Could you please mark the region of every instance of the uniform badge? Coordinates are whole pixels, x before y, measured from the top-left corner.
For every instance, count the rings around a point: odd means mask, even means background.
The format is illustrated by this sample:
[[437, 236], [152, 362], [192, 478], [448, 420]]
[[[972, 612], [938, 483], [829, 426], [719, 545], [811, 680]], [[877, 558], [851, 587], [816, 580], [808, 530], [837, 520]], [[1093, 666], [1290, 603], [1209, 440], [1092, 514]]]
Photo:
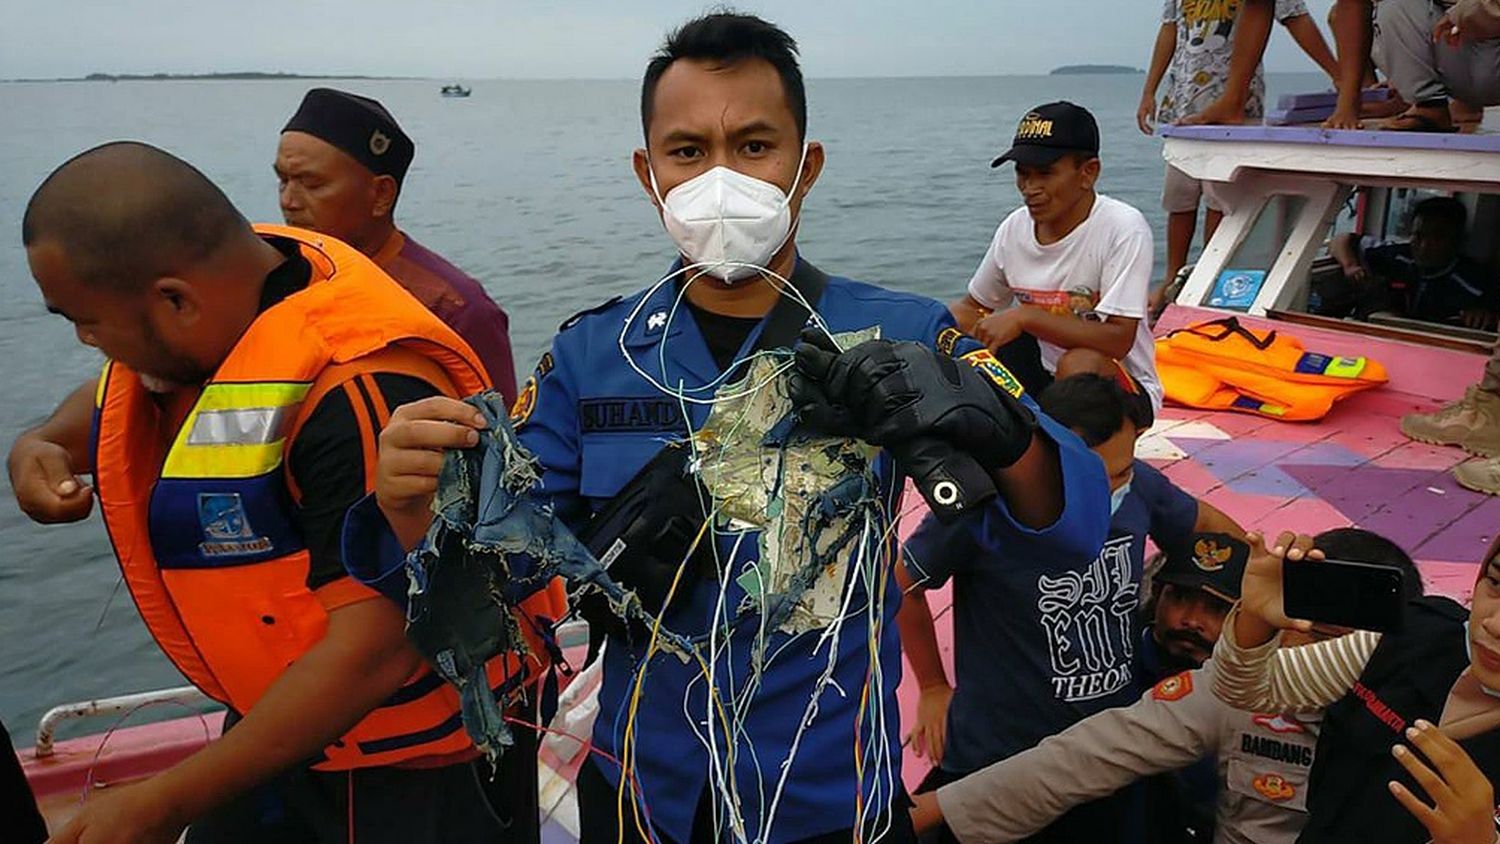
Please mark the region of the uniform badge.
[[539, 360], [534, 373], [535, 378], [539, 380], [543, 378], [551, 372], [555, 364], [553, 356], [550, 352], [545, 352]]
[[959, 329], [950, 326], [942, 330], [937, 336], [935, 345], [938, 351], [945, 355], [951, 356], [959, 340], [963, 335]]
[[1281, 774], [1268, 773], [1255, 777], [1251, 784], [1261, 795], [1274, 802], [1281, 802], [1290, 799], [1296, 795], [1296, 790]]
[[527, 379], [511, 409], [510, 416], [511, 423], [515, 428], [523, 425], [528, 421], [534, 410], [537, 402], [538, 385], [536, 375]]
[[1214, 539], [1204, 538], [1198, 540], [1194, 546], [1193, 560], [1196, 566], [1205, 572], [1215, 572], [1221, 570], [1224, 566], [1233, 556], [1233, 548], [1225, 546], [1221, 546]]
[[1192, 693], [1193, 687], [1190, 672], [1185, 671], [1179, 674], [1163, 679], [1154, 686], [1152, 692], [1152, 697], [1157, 700], [1167, 702], [1178, 701]]
[[391, 141], [389, 137], [377, 129], [373, 131], [368, 144], [371, 153], [377, 156], [383, 155], [390, 147]]
[[1306, 728], [1293, 717], [1283, 714], [1257, 714], [1252, 717], [1252, 723], [1271, 732], [1281, 734], [1301, 734], [1306, 733]]
[[994, 385], [1017, 399], [1023, 394], [1024, 390], [1018, 379], [1002, 364], [994, 356], [988, 349], [980, 349], [963, 355], [960, 360], [969, 364], [986, 376]]
[[655, 312], [649, 315], [647, 319], [647, 333], [654, 333], [663, 329], [666, 325], [668, 318], [667, 312], [663, 310]]
[[240, 493], [199, 493], [198, 498], [198, 512], [201, 530], [204, 541], [199, 544], [199, 551], [205, 557], [227, 557], [262, 553], [271, 550], [270, 540], [257, 536], [250, 522]]

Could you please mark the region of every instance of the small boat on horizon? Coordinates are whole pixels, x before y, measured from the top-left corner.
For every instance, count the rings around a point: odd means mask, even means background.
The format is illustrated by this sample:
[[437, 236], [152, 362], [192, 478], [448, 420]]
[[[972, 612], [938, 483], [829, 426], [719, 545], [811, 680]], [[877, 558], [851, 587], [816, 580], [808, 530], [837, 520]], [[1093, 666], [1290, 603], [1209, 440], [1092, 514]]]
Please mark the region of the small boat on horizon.
[[472, 89], [456, 83], [443, 86], [440, 91], [442, 97], [446, 97], [467, 98], [472, 94]]

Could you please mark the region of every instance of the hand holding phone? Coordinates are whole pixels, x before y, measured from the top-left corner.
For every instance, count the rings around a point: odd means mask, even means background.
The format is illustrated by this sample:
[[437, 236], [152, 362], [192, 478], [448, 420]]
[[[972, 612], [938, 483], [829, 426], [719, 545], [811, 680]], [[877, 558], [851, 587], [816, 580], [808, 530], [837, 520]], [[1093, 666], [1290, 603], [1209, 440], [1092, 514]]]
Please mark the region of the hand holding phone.
[[1309, 631], [1312, 623], [1292, 617], [1283, 609], [1283, 565], [1300, 565], [1304, 559], [1321, 561], [1323, 553], [1312, 548], [1312, 537], [1284, 532], [1269, 547], [1260, 531], [1251, 531], [1246, 537], [1250, 552], [1242, 582], [1240, 602], [1234, 629], [1236, 641], [1243, 647], [1257, 647], [1274, 638], [1282, 629]]

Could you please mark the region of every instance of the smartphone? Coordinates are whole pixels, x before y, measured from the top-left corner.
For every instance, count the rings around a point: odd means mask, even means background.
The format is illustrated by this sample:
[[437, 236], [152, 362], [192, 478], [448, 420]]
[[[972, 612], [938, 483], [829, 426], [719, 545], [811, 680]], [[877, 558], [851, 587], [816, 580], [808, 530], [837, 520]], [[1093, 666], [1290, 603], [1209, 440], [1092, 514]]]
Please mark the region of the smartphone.
[[1282, 569], [1284, 611], [1287, 617], [1342, 627], [1392, 633], [1400, 628], [1405, 600], [1404, 571], [1393, 567], [1329, 559], [1321, 561], [1287, 561]]

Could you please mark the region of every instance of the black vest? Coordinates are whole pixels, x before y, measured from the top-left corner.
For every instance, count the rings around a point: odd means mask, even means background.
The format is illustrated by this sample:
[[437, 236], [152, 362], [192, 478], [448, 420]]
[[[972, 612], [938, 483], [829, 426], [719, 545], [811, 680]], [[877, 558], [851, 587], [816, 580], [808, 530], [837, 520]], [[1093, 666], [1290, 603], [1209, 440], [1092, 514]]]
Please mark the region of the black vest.
[[[1323, 844], [1327, 842], [1358, 842], [1362, 844], [1425, 844], [1431, 836], [1388, 792], [1387, 782], [1399, 780], [1419, 796], [1425, 795], [1390, 753], [1394, 744], [1405, 741], [1403, 732], [1419, 718], [1437, 724], [1451, 688], [1468, 664], [1464, 625], [1469, 612], [1447, 598], [1427, 597], [1409, 603], [1402, 632], [1384, 635], [1353, 689], [1326, 711], [1308, 784], [1308, 821], [1297, 844]], [[1460, 743], [1487, 776], [1500, 782], [1500, 732], [1492, 732]]]

